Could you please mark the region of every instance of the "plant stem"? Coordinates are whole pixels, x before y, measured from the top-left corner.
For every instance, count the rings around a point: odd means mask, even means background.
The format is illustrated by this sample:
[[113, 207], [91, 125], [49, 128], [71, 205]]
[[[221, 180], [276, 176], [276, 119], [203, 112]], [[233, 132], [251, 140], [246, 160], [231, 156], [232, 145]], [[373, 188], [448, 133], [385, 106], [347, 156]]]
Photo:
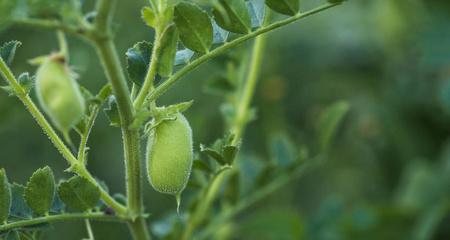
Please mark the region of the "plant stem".
[[263, 54], [266, 43], [266, 36], [262, 35], [257, 37], [255, 41], [248, 75], [239, 102], [236, 115], [231, 127], [231, 133], [234, 134], [234, 138], [232, 144], [235, 145], [240, 141], [243, 132], [248, 121], [249, 116], [249, 111], [252, 98], [253, 98], [261, 68], [263, 58]]
[[134, 100], [134, 105], [135, 109], [140, 109], [144, 103], [148, 95], [148, 93], [154, 90], [154, 80], [157, 72], [157, 68], [159, 63], [159, 59], [161, 44], [161, 37], [160, 30], [156, 30], [155, 33], [155, 39], [154, 41], [152, 53], [150, 61], [150, 65], [145, 78], [144, 83], [136, 98], [135, 102]]
[[28, 227], [35, 225], [46, 223], [49, 223], [65, 221], [75, 221], [79, 220], [88, 219], [96, 221], [106, 221], [121, 222], [125, 222], [127, 219], [117, 216], [106, 215], [103, 213], [66, 213], [68, 214], [52, 215], [46, 216], [12, 222], [4, 225], [0, 225], [0, 232], [5, 232], [12, 229]]
[[57, 20], [50, 20], [36, 19], [24, 18], [22, 19], [18, 19], [13, 22], [14, 24], [26, 26], [32, 28], [40, 28], [52, 30], [61, 30], [68, 33], [75, 34], [82, 34], [84, 30], [84, 29], [79, 27], [65, 24]]
[[[240, 138], [248, 121], [247, 120], [248, 112], [251, 100], [254, 94], [262, 62], [263, 53], [266, 43], [266, 35], [261, 35], [256, 38], [254, 45], [250, 62], [249, 72], [248, 72], [242, 94], [239, 101], [238, 111], [235, 120], [233, 121], [232, 132], [235, 136], [232, 144], [237, 144], [240, 140]], [[232, 168], [228, 167], [221, 170], [212, 181], [206, 190], [206, 194], [199, 203], [187, 225], [183, 234], [183, 240], [190, 240], [197, 225], [201, 223], [209, 210], [221, 186]]]
[[105, 191], [99, 185], [95, 179], [86, 169], [84, 165], [81, 165], [77, 159], [71, 152], [45, 118], [38, 108], [17, 81], [7, 65], [0, 56], [0, 73], [10, 85], [18, 98], [22, 102], [50, 140], [56, 148], [68, 162], [70, 166], [70, 170], [84, 177], [92, 183], [100, 188], [101, 194], [102, 199], [118, 213], [119, 215], [125, 213], [125, 208], [121, 204], [117, 202]]
[[86, 158], [87, 142], [89, 138], [92, 129], [100, 109], [100, 105], [96, 105], [92, 110], [87, 122], [85, 132], [81, 134], [80, 144], [78, 153], [77, 157], [80, 162], [84, 165], [86, 165]]
[[97, 15], [94, 29], [95, 35], [91, 37], [99, 55], [107, 76], [111, 84], [113, 92], [116, 97], [120, 117], [124, 149], [124, 158], [126, 170], [126, 175], [125, 179], [126, 183], [128, 215], [133, 219], [129, 223], [129, 228], [135, 240], [148, 240], [150, 239], [143, 212], [142, 177], [140, 151], [140, 138], [139, 131], [130, 129], [129, 127], [133, 121], [135, 111], [132, 104], [131, 99], [124, 72], [120, 64], [119, 58], [114, 43], [111, 38], [110, 34], [112, 14], [112, 10], [115, 0], [99, 0], [97, 4]]
[[147, 224], [144, 217], [140, 217], [133, 221], [128, 221], [128, 225], [131, 233], [133, 237], [133, 239], [138, 240], [150, 240], [151, 238], [149, 234]]
[[201, 64], [210, 60], [220, 55], [226, 51], [239, 45], [245, 42], [258, 36], [271, 31], [292, 23], [311, 15], [321, 12], [325, 10], [341, 4], [342, 3], [330, 3], [324, 5], [288, 18], [260, 28], [255, 31], [237, 38], [232, 41], [225, 44], [194, 60], [177, 72], [175, 74], [160, 85], [153, 91], [150, 94], [148, 98], [149, 101], [153, 101], [158, 98], [162, 95], [179, 80], [188, 73], [200, 66]]

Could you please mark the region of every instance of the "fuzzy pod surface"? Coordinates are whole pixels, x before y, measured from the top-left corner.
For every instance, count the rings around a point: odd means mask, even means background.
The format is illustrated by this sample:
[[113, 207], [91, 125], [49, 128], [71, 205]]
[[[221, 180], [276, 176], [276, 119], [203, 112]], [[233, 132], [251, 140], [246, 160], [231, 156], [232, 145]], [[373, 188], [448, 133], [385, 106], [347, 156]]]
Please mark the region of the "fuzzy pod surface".
[[146, 158], [148, 175], [150, 183], [154, 189], [162, 193], [174, 195], [178, 198], [186, 186], [191, 172], [193, 160], [193, 149], [192, 130], [186, 118], [180, 113], [178, 113], [175, 120], [168, 120], [161, 123], [152, 130], [149, 136], [147, 146], [147, 154]]
[[79, 87], [63, 57], [56, 55], [51, 55], [45, 59], [38, 69], [36, 75], [36, 93], [41, 106], [58, 130], [65, 134], [83, 118], [85, 111], [85, 102]]

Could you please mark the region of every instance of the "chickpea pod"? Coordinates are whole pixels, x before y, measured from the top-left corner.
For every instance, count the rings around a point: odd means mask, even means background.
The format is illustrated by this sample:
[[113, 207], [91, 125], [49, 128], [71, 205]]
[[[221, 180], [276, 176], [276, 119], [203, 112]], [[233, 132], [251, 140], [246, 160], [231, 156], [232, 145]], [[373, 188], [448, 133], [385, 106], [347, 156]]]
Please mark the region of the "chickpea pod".
[[177, 204], [179, 207], [181, 192], [185, 189], [191, 172], [193, 160], [193, 151], [192, 130], [186, 118], [181, 113], [177, 113], [175, 119], [164, 121], [154, 128], [151, 132], [148, 139], [147, 152], [146, 158], [148, 175], [150, 183], [154, 189], [162, 193], [170, 194], [176, 196], [177, 200]]
[[36, 79], [36, 92], [40, 105], [56, 127], [68, 140], [68, 132], [83, 118], [85, 111], [85, 102], [78, 85], [65, 62], [65, 59], [59, 55], [51, 55], [46, 58], [37, 70]]

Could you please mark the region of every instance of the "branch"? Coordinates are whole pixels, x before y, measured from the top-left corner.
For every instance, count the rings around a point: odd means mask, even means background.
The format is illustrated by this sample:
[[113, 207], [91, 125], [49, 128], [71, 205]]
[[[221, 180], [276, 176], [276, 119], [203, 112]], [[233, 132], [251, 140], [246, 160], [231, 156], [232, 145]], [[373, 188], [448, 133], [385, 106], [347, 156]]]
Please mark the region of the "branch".
[[49, 20], [37, 19], [29, 18], [25, 18], [23, 19], [17, 19], [13, 21], [14, 24], [21, 25], [28, 27], [35, 28], [41, 28], [51, 30], [60, 30], [68, 33], [75, 34], [83, 34], [86, 30], [81, 27], [65, 24], [57, 20]]
[[293, 23], [308, 16], [321, 12], [327, 9], [331, 8], [340, 4], [341, 3], [335, 3], [333, 4], [327, 4], [308, 11], [277, 22], [261, 28], [257, 30], [246, 35], [242, 36], [215, 49], [208, 53], [201, 56], [193, 61], [177, 72], [171, 77], [164, 82], [159, 86], [152, 92], [151, 92], [149, 97], [149, 101], [154, 101], [162, 95], [179, 80], [188, 73], [195, 69], [202, 64], [220, 55], [226, 51], [243, 43], [260, 35], [282, 27], [289, 24]]
[[96, 221], [124, 222], [128, 219], [122, 217], [109, 215], [105, 215], [104, 213], [68, 213], [66, 214], [53, 215], [23, 220], [17, 221], [2, 225], [0, 225], [0, 232], [5, 232], [12, 229], [23, 228], [45, 223], [50, 223], [66, 221], [72, 221], [88, 219]]
[[57, 134], [50, 124], [45, 118], [38, 108], [20, 85], [7, 65], [0, 56], [0, 73], [13, 89], [19, 99], [25, 106], [41, 128], [56, 148], [68, 162], [70, 166], [70, 170], [75, 173], [86, 178], [88, 180], [95, 185], [99, 187], [102, 199], [119, 214], [124, 214], [125, 208], [111, 197], [98, 183], [92, 175], [86, 170], [85, 166], [80, 164], [76, 157], [75, 157]]

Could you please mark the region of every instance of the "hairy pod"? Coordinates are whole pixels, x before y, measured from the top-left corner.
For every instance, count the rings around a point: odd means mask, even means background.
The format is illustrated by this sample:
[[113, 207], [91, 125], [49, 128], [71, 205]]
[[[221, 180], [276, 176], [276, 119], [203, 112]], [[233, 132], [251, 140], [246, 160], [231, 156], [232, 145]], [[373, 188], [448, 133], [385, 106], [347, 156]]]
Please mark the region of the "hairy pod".
[[78, 85], [65, 62], [63, 57], [56, 55], [52, 55], [45, 59], [38, 69], [36, 75], [36, 93], [41, 106], [58, 130], [59, 130], [66, 136], [70, 129], [76, 125], [83, 117], [85, 112], [85, 102]]
[[170, 120], [164, 121], [154, 128], [151, 132], [148, 139], [147, 152], [146, 161], [147, 159], [147, 168], [149, 180], [154, 189], [162, 193], [170, 194], [177, 196], [177, 202], [188, 181], [191, 171], [193, 159], [193, 151], [192, 130], [186, 118], [180, 113], [178, 113], [175, 120]]

